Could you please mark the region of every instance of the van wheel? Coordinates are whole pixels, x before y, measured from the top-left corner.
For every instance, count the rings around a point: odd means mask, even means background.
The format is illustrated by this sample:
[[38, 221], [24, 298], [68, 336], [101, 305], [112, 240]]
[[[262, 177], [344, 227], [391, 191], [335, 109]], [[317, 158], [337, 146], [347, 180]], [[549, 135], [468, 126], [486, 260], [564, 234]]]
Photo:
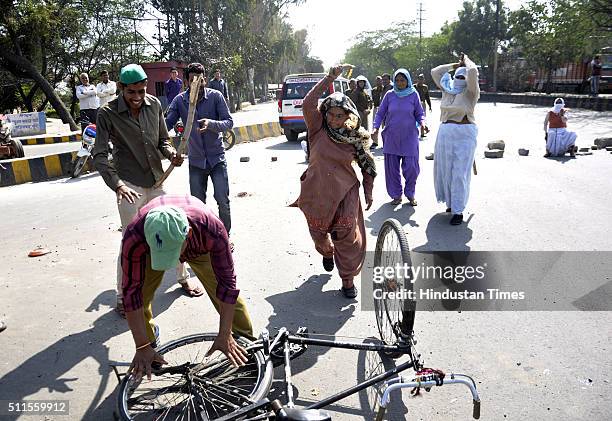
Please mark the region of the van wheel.
[[295, 142], [299, 139], [298, 138], [299, 133], [295, 131], [288, 129], [285, 130], [285, 135], [288, 141], [291, 142]]

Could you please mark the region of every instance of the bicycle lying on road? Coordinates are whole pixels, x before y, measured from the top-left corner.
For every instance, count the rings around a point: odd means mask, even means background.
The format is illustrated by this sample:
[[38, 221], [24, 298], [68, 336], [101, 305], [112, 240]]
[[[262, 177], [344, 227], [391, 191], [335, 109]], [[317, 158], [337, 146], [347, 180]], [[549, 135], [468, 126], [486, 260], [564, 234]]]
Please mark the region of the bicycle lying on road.
[[[135, 380], [130, 373], [122, 374], [113, 366], [120, 383], [117, 402], [117, 417], [122, 420], [155, 419], [174, 420], [185, 419], [227, 421], [233, 420], [330, 421], [332, 416], [320, 409], [372, 386], [382, 385], [376, 416], [377, 421], [383, 420], [393, 391], [406, 388], [428, 391], [435, 386], [461, 384], [468, 387], [473, 399], [473, 418], [480, 418], [480, 399], [473, 378], [462, 374], [447, 374], [442, 371], [425, 367], [414, 346], [413, 328], [415, 317], [415, 303], [380, 298], [374, 300], [375, 310], [380, 340], [375, 343], [360, 343], [321, 339], [309, 334], [306, 328], [301, 328], [293, 335], [283, 327], [271, 338], [265, 330], [255, 342], [240, 337], [236, 339], [248, 350], [248, 361], [245, 366], [235, 367], [220, 353], [204, 358], [217, 334], [196, 334], [172, 341], [157, 348], [169, 365], [154, 368], [152, 380]], [[295, 408], [291, 372], [291, 361], [306, 351], [308, 346], [316, 346], [376, 352], [397, 358], [407, 356], [408, 360], [386, 371], [302, 409]], [[400, 223], [392, 218], [384, 222], [378, 237], [374, 257], [374, 266], [393, 267], [398, 263], [411, 265], [408, 243]], [[267, 397], [271, 387], [274, 367], [284, 365], [287, 402], [283, 405], [277, 400], [271, 401]], [[395, 274], [372, 286], [380, 292], [392, 292], [411, 285], [409, 278], [398, 278]], [[406, 378], [399, 374], [411, 367], [415, 373]], [[375, 297], [388, 297], [390, 294], [374, 294]]]

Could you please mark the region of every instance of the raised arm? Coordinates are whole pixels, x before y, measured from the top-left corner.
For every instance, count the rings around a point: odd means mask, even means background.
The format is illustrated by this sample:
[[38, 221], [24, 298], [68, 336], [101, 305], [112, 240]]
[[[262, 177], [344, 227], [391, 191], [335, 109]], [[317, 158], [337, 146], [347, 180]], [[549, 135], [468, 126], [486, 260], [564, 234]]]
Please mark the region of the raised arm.
[[457, 63], [451, 63], [449, 64], [445, 64], [438, 66], [431, 70], [431, 75], [434, 82], [438, 88], [442, 89], [441, 84], [440, 86], [440, 81], [443, 75], [451, 70], [457, 66]]
[[467, 86], [467, 90], [474, 94], [479, 95], [480, 91], [478, 80], [478, 71], [477, 67], [474, 62], [470, 60], [465, 54], [463, 58], [463, 62], [467, 70], [467, 75], [466, 80]]
[[328, 74], [316, 84], [307, 94], [303, 100], [302, 107], [304, 118], [307, 126], [310, 133], [313, 133], [321, 128], [322, 122], [322, 117], [318, 107], [318, 100], [323, 94], [327, 88], [336, 78]]

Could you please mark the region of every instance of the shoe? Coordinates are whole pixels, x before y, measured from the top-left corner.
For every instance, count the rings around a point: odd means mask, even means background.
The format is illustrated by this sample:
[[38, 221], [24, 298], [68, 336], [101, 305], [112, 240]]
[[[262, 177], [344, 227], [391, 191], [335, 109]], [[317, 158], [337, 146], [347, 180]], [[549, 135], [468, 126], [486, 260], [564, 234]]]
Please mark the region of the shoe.
[[417, 201], [413, 198], [408, 198], [408, 202], [410, 206], [417, 206]]
[[446, 213], [450, 213], [451, 212], [451, 208], [449, 207], [450, 208], [446, 208]]
[[452, 219], [451, 217], [450, 224], [453, 225], [459, 225], [462, 223], [463, 219], [463, 215], [461, 214], [453, 214]]
[[353, 299], [357, 297], [358, 290], [357, 289], [354, 285], [350, 288], [348, 288], [342, 287], [341, 290], [345, 298]]
[[401, 197], [399, 198], [393, 199], [390, 203], [393, 205], [398, 205], [402, 203], [402, 201]]
[[159, 325], [154, 325], [154, 329], [155, 341], [150, 344], [152, 348], [156, 349], [160, 344], [160, 330], [158, 326]]
[[327, 272], [331, 272], [334, 268], [334, 261], [333, 257], [323, 257], [323, 266], [324, 268]]

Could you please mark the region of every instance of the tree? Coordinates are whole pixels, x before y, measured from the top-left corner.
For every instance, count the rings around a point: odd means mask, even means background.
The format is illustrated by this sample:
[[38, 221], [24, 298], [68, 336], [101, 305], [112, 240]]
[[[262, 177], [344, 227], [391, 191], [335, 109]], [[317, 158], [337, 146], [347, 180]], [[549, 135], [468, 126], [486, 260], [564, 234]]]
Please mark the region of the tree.
[[508, 11], [500, 0], [499, 27], [498, 33], [496, 19], [496, 0], [472, 0], [463, 2], [463, 9], [458, 12], [458, 20], [451, 26], [452, 30], [449, 39], [450, 46], [455, 53], [464, 52], [476, 62], [485, 67], [492, 68], [495, 52], [499, 49], [496, 40], [503, 42], [509, 40], [508, 21]]
[[550, 93], [551, 87], [552, 72], [565, 62], [581, 59], [586, 55], [591, 55], [593, 51], [597, 38], [593, 37], [598, 30], [587, 9], [582, 6], [582, 1], [570, 0], [558, 0], [554, 2], [544, 2], [533, 0], [511, 14], [511, 29], [513, 37], [512, 46], [519, 49], [533, 68], [547, 68], [547, 78], [546, 91]]

